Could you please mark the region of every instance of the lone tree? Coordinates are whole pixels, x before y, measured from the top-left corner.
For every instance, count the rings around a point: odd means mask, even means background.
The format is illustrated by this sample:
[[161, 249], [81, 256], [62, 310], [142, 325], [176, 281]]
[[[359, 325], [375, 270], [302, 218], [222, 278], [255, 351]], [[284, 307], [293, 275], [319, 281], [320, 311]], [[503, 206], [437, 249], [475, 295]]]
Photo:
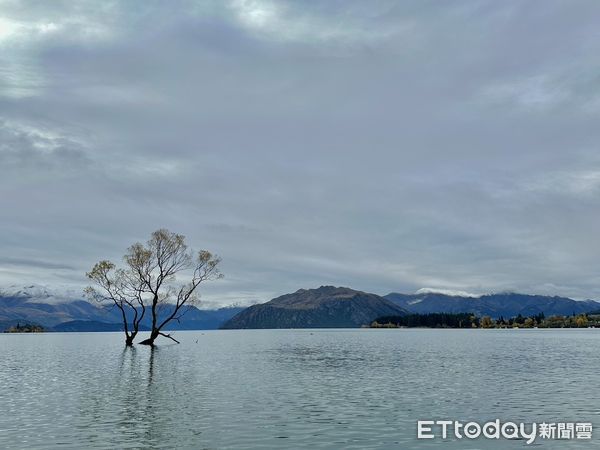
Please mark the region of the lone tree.
[[[139, 343], [153, 346], [155, 341], [160, 335], [179, 343], [173, 336], [162, 331], [171, 321], [178, 321], [199, 299], [198, 286], [205, 281], [217, 279], [223, 277], [218, 268], [221, 259], [204, 250], [195, 253], [188, 249], [183, 235], [173, 233], [163, 228], [153, 232], [146, 244], [136, 243], [130, 247], [124, 257], [125, 269], [115, 269], [115, 265], [108, 261], [100, 261], [87, 275], [98, 287], [87, 287], [86, 291], [90, 297], [102, 302], [112, 302], [121, 312], [126, 338], [126, 345], [131, 346], [139, 330], [140, 324], [148, 309], [151, 316], [151, 329], [149, 338]], [[176, 279], [178, 275], [188, 275], [187, 282], [181, 283]]]

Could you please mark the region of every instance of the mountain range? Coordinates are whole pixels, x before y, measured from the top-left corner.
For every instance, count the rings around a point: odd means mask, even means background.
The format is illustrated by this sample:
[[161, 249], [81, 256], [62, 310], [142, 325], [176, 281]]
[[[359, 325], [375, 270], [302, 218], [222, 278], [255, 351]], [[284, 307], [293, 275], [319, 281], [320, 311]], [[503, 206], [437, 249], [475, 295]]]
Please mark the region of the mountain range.
[[412, 294], [391, 293], [383, 297], [342, 287], [324, 286], [317, 289], [301, 289], [295, 293], [278, 297], [266, 303], [252, 306], [242, 311], [221, 326], [226, 329], [243, 328], [304, 328], [327, 327], [358, 327], [368, 324], [376, 318], [391, 314], [383, 311], [392, 311], [391, 315], [439, 313], [472, 313], [479, 316], [485, 316], [511, 318], [519, 315], [528, 316], [544, 313], [546, 316], [579, 314], [600, 311], [600, 302], [590, 300], [578, 301], [569, 298], [511, 293], [492, 294], [480, 296], [466, 295], [453, 295], [426, 290]]
[[[36, 288], [35, 289], [7, 290], [0, 291], [0, 332], [19, 323], [29, 323], [41, 325], [46, 329], [52, 331], [116, 331], [122, 329], [120, 311], [116, 308], [93, 303], [79, 298], [74, 299]], [[174, 330], [197, 329], [217, 329], [226, 321], [241, 311], [242, 307], [228, 307], [209, 310], [199, 309], [191, 305], [179, 323], [175, 321], [169, 324], [169, 329]], [[151, 326], [149, 313], [142, 322], [142, 329], [147, 329]], [[162, 312], [165, 315], [172, 311], [172, 306], [166, 304]]]
[[[547, 316], [580, 314], [600, 311], [600, 302], [591, 300], [579, 301], [564, 297], [520, 294], [516, 293], [500, 293], [477, 296], [466, 294], [445, 293], [423, 290], [413, 294], [391, 293], [383, 296], [355, 290], [345, 287], [323, 286], [315, 289], [302, 289], [247, 308], [239, 307], [228, 307], [213, 309], [199, 309], [192, 306], [180, 322], [172, 322], [170, 330], [196, 329], [275, 328], [360, 327], [381, 316], [448, 312], [453, 313], [465, 312], [483, 316], [511, 318], [518, 315], [527, 316], [543, 313]], [[69, 291], [57, 292], [37, 285], [0, 290], [0, 331], [20, 323], [38, 324], [51, 331], [116, 331], [121, 329], [121, 318], [117, 309], [89, 302]], [[142, 330], [150, 326], [149, 314], [142, 324]], [[166, 305], [164, 313], [173, 307]]]
[[449, 295], [432, 292], [412, 294], [389, 293], [385, 298], [414, 314], [439, 313], [473, 313], [479, 316], [489, 316], [493, 318], [510, 318], [518, 315], [529, 316], [543, 313], [547, 316], [558, 315], [568, 315], [586, 313], [600, 310], [600, 302], [591, 300], [577, 301], [569, 298], [553, 296], [530, 295], [514, 293], [503, 293], [483, 295], [478, 297]]

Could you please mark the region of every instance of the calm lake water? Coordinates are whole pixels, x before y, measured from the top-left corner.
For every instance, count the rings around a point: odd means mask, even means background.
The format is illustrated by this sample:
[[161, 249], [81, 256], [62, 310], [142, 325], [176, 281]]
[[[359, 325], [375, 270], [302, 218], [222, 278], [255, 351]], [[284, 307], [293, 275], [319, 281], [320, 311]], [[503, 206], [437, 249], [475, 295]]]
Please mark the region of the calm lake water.
[[[599, 448], [600, 441], [600, 330], [276, 330], [177, 332], [180, 346], [163, 340], [163, 345], [153, 350], [141, 346], [126, 350], [119, 333], [0, 335], [0, 448], [208, 448], [329, 448], [333, 449], [398, 448]], [[416, 440], [416, 419], [492, 420], [496, 419], [529, 422], [593, 422], [595, 435], [591, 441], [537, 441], [535, 446], [527, 446], [524, 441], [456, 440]]]

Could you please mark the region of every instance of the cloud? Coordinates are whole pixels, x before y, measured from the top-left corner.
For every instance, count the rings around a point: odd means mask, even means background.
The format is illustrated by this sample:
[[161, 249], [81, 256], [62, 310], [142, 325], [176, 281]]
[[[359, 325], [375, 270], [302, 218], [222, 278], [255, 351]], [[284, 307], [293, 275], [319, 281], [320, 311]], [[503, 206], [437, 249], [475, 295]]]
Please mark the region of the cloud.
[[[599, 278], [594, 269], [599, 248], [594, 225], [599, 220], [597, 96], [597, 4], [566, 5], [562, 2], [396, 2], [381, 0], [371, 2], [261, 1], [147, 3], [99, 2], [0, 2], [0, 193], [0, 255], [32, 264], [0, 264], [0, 283], [86, 284], [84, 273], [99, 259], [119, 260], [127, 246], [163, 226], [185, 234], [194, 248], [207, 248], [223, 256], [224, 280], [206, 287], [205, 301], [229, 303], [262, 301], [282, 293], [324, 284], [345, 285], [382, 294], [392, 291], [413, 292], [424, 286], [479, 293], [506, 290], [600, 297]], [[57, 266], [36, 267], [34, 261], [51, 262]]]
[[492, 86], [486, 88], [483, 94], [491, 102], [504, 103], [502, 102], [512, 103], [519, 107], [529, 110], [543, 110], [560, 106], [570, 97], [570, 93], [557, 83], [549, 80], [544, 76], [537, 76], [528, 78], [510, 83], [501, 84]]
[[415, 294], [422, 294], [437, 293], [451, 296], [455, 296], [468, 297], [477, 298], [481, 296], [481, 295], [471, 293], [463, 291], [450, 290], [446, 289], [426, 288], [420, 288]]
[[51, 130], [38, 129], [21, 124], [15, 124], [8, 122], [0, 122], [0, 163], [7, 169], [15, 169], [19, 170], [34, 169], [59, 170], [64, 173], [70, 168], [77, 168], [89, 161], [81, 144], [66, 137], [55, 133]]
[[596, 87], [599, 81], [596, 76], [597, 68], [592, 66], [575, 68], [567, 67], [562, 74], [551, 76], [547, 74], [541, 74], [509, 81], [505, 81], [484, 87], [480, 95], [483, 102], [491, 105], [512, 107], [525, 113], [543, 113], [558, 109], [577, 108], [584, 112], [593, 114], [598, 112], [598, 107], [600, 99], [596, 92]]
[[270, 40], [324, 44], [330, 41], [339, 44], [373, 44], [400, 32], [407, 32], [410, 28], [410, 22], [397, 21], [393, 25], [380, 22], [377, 28], [369, 26], [370, 19], [388, 11], [390, 5], [373, 3], [367, 8], [362, 8], [357, 3], [347, 4], [347, 9], [342, 10], [336, 19], [332, 20], [331, 14], [337, 11], [327, 11], [327, 5], [314, 2], [303, 3], [283, 2], [276, 2], [268, 0], [232, 0], [231, 5], [235, 17], [241, 26]]
[[536, 193], [548, 195], [558, 195], [578, 197], [587, 196], [587, 197], [596, 195], [600, 189], [600, 170], [583, 170], [550, 172], [539, 178], [531, 181], [525, 187]]
[[22, 266], [30, 268], [45, 269], [56, 269], [75, 270], [75, 267], [64, 264], [25, 258], [4, 257], [0, 257], [0, 263], [4, 265], [11, 266]]

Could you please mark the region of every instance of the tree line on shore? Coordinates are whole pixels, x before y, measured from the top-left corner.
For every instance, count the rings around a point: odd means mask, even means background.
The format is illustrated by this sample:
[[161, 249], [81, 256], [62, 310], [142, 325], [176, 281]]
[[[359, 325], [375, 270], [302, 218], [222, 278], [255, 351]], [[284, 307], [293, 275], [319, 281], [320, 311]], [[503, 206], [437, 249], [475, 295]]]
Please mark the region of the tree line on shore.
[[519, 315], [508, 319], [501, 317], [494, 319], [489, 316], [479, 317], [471, 313], [431, 313], [427, 314], [411, 314], [403, 316], [388, 316], [377, 318], [370, 324], [370, 328], [410, 328], [414, 327], [431, 328], [577, 328], [600, 327], [600, 314], [581, 314], [569, 316], [553, 316], [546, 318], [543, 313], [530, 316]]
[[36, 333], [45, 332], [45, 329], [41, 325], [25, 323], [24, 324], [18, 323], [15, 325], [11, 326], [3, 331], [5, 333]]

